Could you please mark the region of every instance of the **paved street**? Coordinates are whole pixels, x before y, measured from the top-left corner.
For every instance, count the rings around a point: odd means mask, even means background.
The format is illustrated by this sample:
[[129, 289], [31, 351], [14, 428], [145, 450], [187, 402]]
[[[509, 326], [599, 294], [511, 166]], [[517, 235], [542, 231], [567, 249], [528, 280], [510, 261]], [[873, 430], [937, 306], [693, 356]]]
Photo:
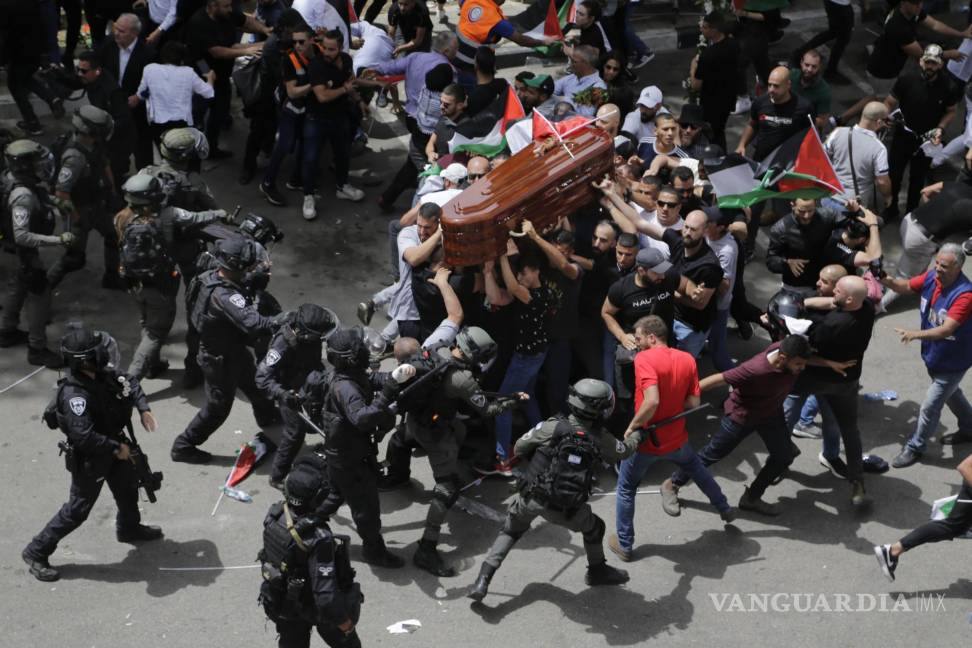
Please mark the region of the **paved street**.
[[[771, 521], [745, 514], [726, 527], [696, 487], [682, 490], [683, 515], [666, 517], [655, 494], [638, 496], [636, 561], [626, 565], [632, 579], [625, 587], [588, 589], [584, 584], [585, 559], [580, 535], [537, 521], [497, 574], [482, 606], [463, 598], [498, 530], [512, 491], [506, 482], [490, 480], [468, 490], [470, 513], [454, 508], [443, 534], [443, 554], [461, 567], [457, 578], [439, 580], [410, 566], [396, 571], [374, 569], [360, 562], [360, 547], [345, 507], [332, 522], [336, 532], [352, 535], [354, 564], [366, 598], [358, 631], [365, 646], [757, 646], [783, 643], [806, 646], [968, 646], [972, 633], [971, 541], [927, 545], [903, 557], [893, 585], [882, 577], [870, 548], [877, 542], [893, 542], [928, 518], [932, 500], [956, 493], [960, 477], [954, 467], [970, 448], [932, 444], [921, 464], [865, 479], [872, 506], [857, 514], [851, 508], [849, 486], [818, 465], [819, 441], [796, 440], [802, 451], [787, 480], [767, 491], [767, 501], [779, 501], [784, 514]], [[58, 375], [46, 369], [0, 395], [3, 425], [0, 560], [1, 647], [241, 647], [274, 645], [274, 630], [256, 603], [262, 516], [279, 494], [267, 485], [267, 463], [241, 486], [254, 497], [248, 505], [224, 498], [214, 518], [209, 516], [236, 449], [257, 430], [249, 406], [239, 399], [225, 425], [204, 447], [219, 456], [209, 467], [171, 463], [167, 450], [202, 402], [202, 389], [185, 392], [179, 387], [185, 327], [181, 312], [164, 355], [174, 369], [144, 384], [161, 430], [138, 437], [154, 468], [166, 474], [157, 504], [142, 503], [145, 522], [162, 525], [166, 539], [137, 549], [114, 542], [114, 505], [106, 489], [86, 524], [62, 543], [50, 561], [62, 571], [61, 581], [45, 585], [28, 576], [19, 552], [66, 499], [69, 479], [55, 445], [62, 436], [39, 421]], [[311, 300], [333, 308], [344, 322], [355, 322], [355, 304], [383, 286], [388, 275], [387, 217], [374, 206], [379, 188], [362, 186], [361, 172], [386, 182], [405, 156], [405, 128], [387, 111], [377, 110], [367, 151], [352, 159], [352, 182], [366, 189], [366, 201], [355, 204], [333, 200], [333, 178], [325, 171], [318, 220], [309, 223], [300, 218], [299, 194], [288, 193], [289, 208], [269, 207], [253, 185], [236, 184], [247, 122], [238, 114], [226, 143], [237, 153], [233, 160], [204, 166], [207, 181], [224, 207], [268, 215], [286, 234], [272, 252], [274, 267], [270, 289], [287, 309]], [[890, 460], [913, 427], [928, 382], [916, 343], [900, 345], [894, 327], [918, 328], [916, 301], [901, 299], [892, 314], [879, 319], [863, 366], [862, 391], [896, 390], [897, 401], [860, 403], [864, 449]], [[66, 321], [79, 318], [116, 336], [127, 364], [139, 335], [135, 304], [127, 294], [100, 290], [101, 239], [90, 237], [87, 269], [69, 275], [55, 294], [51, 344], [55, 344]], [[384, 530], [391, 549], [410, 558], [421, 532], [433, 481], [426, 461], [414, 460], [412, 488], [382, 495]], [[752, 438], [713, 470], [733, 505], [766, 456], [760, 441]], [[640, 82], [674, 90], [687, 70], [692, 51], [668, 51], [640, 71]], [[761, 234], [757, 256], [746, 272], [752, 302], [763, 305], [779, 283], [764, 267], [765, 235]], [[0, 353], [0, 390], [32, 372], [22, 347]], [[689, 422], [692, 441], [699, 448], [716, 428], [721, 393], [708, 393], [715, 408]], [[858, 26], [843, 70], [860, 81], [864, 46], [873, 40], [871, 25]], [[603, 473], [592, 506], [614, 530], [614, 474]], [[767, 344], [765, 336], [744, 343], [730, 331], [731, 355], [744, 360]], [[821, 25], [807, 19], [773, 52], [781, 56]], [[897, 225], [881, 232], [887, 260], [898, 258]], [[385, 626], [415, 618], [423, 624], [413, 635], [390, 635]], [[652, 490], [668, 475], [668, 466], [655, 466], [641, 486]], [[864, 89], [835, 88], [835, 102], [848, 106]], [[730, 146], [737, 141], [744, 117], [731, 119]], [[13, 269], [13, 256], [0, 257], [0, 281]], [[955, 430], [955, 418], [946, 410], [941, 432]], [[838, 612], [843, 594], [859, 612]], [[757, 608], [778, 593], [766, 612]], [[712, 372], [705, 358], [700, 372]]]

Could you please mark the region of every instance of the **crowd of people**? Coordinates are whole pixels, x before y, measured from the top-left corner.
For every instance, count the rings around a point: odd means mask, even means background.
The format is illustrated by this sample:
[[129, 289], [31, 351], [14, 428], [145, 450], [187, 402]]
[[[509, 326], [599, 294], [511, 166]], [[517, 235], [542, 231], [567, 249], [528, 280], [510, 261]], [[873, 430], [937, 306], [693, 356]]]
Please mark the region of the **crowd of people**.
[[[915, 328], [895, 329], [904, 343], [917, 340], [930, 382], [914, 431], [890, 463], [901, 470], [920, 461], [947, 405], [958, 425], [938, 441], [953, 446], [972, 442], [972, 408], [960, 386], [972, 360], [972, 283], [962, 271], [972, 240], [972, 103], [963, 135], [943, 141], [972, 75], [967, 49], [917, 41], [919, 23], [950, 40], [972, 36], [928, 15], [912, 0], [891, 7], [865, 67], [873, 92], [841, 110], [830, 87], [851, 83], [840, 67], [855, 16], [848, 2], [824, 0], [829, 28], [774, 65], [768, 51], [789, 24], [778, 9], [725, 8], [700, 19], [703, 46], [687, 66], [686, 88], [637, 87], [655, 53], [632, 30], [633, 2], [578, 1], [561, 39], [538, 31], [550, 3], [538, 0], [518, 16], [506, 16], [497, 0], [463, 0], [454, 26], [439, 2], [436, 21], [424, 1], [394, 0], [383, 18], [384, 0], [345, 2], [325, 0], [155, 0], [4, 3], [3, 46], [9, 88], [23, 117], [3, 141], [3, 243], [15, 256], [0, 326], [0, 348], [26, 347], [29, 364], [67, 370], [44, 420], [66, 433], [71, 499], [22, 552], [32, 575], [47, 582], [60, 576], [48, 561], [60, 540], [84, 522], [106, 481], [118, 505], [117, 531], [120, 542], [154, 541], [163, 532], [140, 521], [132, 409], [148, 431], [157, 425], [139, 381], [166, 375], [164, 349], [184, 298], [187, 335], [182, 389], [204, 388], [204, 404], [171, 446], [171, 461], [206, 465], [213, 456], [201, 447], [226, 421], [238, 390], [244, 393], [274, 455], [269, 483], [286, 495], [265, 518], [261, 601], [284, 646], [305, 645], [314, 626], [329, 645], [360, 645], [355, 629], [362, 602], [343, 538], [331, 532], [326, 520], [347, 502], [367, 563], [386, 569], [405, 566], [382, 537], [379, 493], [408, 486], [413, 450], [425, 451], [435, 483], [413, 564], [439, 577], [457, 575], [437, 549], [440, 532], [468, 477], [517, 478], [517, 496], [468, 596], [481, 601], [505, 556], [538, 516], [583, 534], [589, 586], [624, 584], [628, 573], [607, 564], [602, 542], [624, 563], [636, 559], [634, 512], [638, 486], [651, 464], [664, 459], [677, 469], [660, 487], [664, 513], [680, 515], [679, 494], [694, 480], [726, 524], [743, 511], [772, 518], [784, 512], [765, 497], [801, 451], [794, 438], [820, 441], [819, 463], [845, 484], [853, 507], [866, 506], [865, 472], [885, 472], [888, 463], [864, 452], [858, 411], [860, 380], [875, 322], [900, 294], [921, 297]], [[340, 322], [332, 309], [311, 302], [285, 308], [271, 295], [271, 251], [284, 234], [269, 217], [227, 212], [203, 181], [202, 160], [227, 164], [233, 154], [221, 139], [238, 100], [249, 125], [238, 182], [254, 183], [271, 206], [289, 205], [277, 177], [284, 172], [308, 222], [367, 195], [350, 181], [354, 148], [365, 145], [374, 111], [390, 108], [408, 132], [408, 154], [376, 200], [381, 211], [398, 215], [388, 223], [391, 284], [357, 304], [358, 327]], [[559, 145], [556, 123], [605, 132], [614, 145], [613, 169], [590, 188], [596, 199], [541, 231], [539, 214], [517, 224], [502, 255], [464, 268], [446, 263], [442, 219], [447, 206], [518, 155], [539, 166]], [[824, 199], [777, 190], [775, 197], [730, 208], [709, 176], [729, 158], [762, 164], [807, 127], [818, 131], [838, 183]], [[55, 352], [47, 342], [53, 288], [84, 265], [91, 230], [103, 239], [103, 289], [129, 291], [140, 315], [140, 341], [124, 367], [114, 338], [91, 322], [71, 324]], [[964, 534], [972, 525], [972, 455], [957, 465], [963, 486], [950, 514], [874, 551], [892, 581], [902, 551]], [[733, 505], [709, 469], [755, 431], [766, 445], [767, 460]], [[494, 46], [505, 39], [568, 60], [563, 74], [502, 69]], [[689, 441], [688, 426], [704, 391], [730, 387], [718, 429], [699, 451]], [[768, 306], [749, 302], [745, 275], [762, 228], [769, 235], [764, 264], [780, 283]], [[614, 533], [587, 503], [595, 476], [612, 466], [618, 474]], [[29, 95], [46, 102], [54, 119], [69, 122], [69, 135], [47, 138]], [[747, 341], [763, 329], [772, 343], [748, 359], [737, 357], [729, 332]], [[503, 146], [458, 147], [482, 139], [511, 113]], [[930, 171], [954, 158], [962, 162], [957, 180], [928, 183]], [[523, 144], [510, 135], [518, 119], [550, 126]], [[750, 115], [738, 141], [729, 141], [726, 124], [733, 113]], [[881, 243], [899, 227], [902, 255], [886, 261]], [[80, 48], [82, 3], [91, 40]], [[48, 269], [41, 247], [63, 250]], [[324, 176], [333, 176], [333, 200], [319, 189]], [[304, 438], [319, 432], [325, 443], [308, 449]], [[388, 315], [381, 330], [370, 328], [379, 311]]]

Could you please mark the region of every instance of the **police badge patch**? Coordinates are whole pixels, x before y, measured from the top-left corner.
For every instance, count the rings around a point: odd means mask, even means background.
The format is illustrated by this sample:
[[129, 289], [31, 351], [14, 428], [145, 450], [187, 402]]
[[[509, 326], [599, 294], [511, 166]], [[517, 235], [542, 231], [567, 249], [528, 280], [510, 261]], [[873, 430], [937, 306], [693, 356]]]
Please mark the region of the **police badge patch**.
[[229, 299], [230, 303], [237, 307], [241, 309], [245, 307], [246, 303], [245, 298], [240, 294], [238, 293], [233, 295]]
[[21, 205], [13, 207], [12, 214], [12, 219], [14, 224], [18, 227], [23, 228], [28, 226], [30, 212], [27, 208]]
[[86, 408], [86, 399], [83, 397], [74, 397], [69, 400], [69, 406], [72, 412], [77, 416], [81, 416], [85, 412]]
[[470, 402], [476, 407], [480, 408], [485, 407], [486, 403], [486, 398], [484, 394], [480, 393], [476, 393], [470, 398]]
[[275, 350], [269, 350], [266, 356], [265, 360], [266, 366], [273, 366], [279, 361], [281, 357], [279, 353]]
[[69, 182], [71, 179], [73, 174], [70, 168], [65, 166], [60, 169], [57, 179], [57, 184], [63, 184]]

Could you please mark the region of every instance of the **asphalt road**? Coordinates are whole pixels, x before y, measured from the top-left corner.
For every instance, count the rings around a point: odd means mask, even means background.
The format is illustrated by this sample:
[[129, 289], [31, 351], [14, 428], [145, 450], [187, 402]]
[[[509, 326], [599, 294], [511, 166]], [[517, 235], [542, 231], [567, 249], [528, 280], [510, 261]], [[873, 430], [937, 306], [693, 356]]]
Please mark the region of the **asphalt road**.
[[[794, 463], [790, 478], [766, 493], [785, 513], [772, 521], [745, 515], [725, 528], [697, 489], [683, 490], [684, 512], [677, 520], [663, 514], [656, 494], [638, 497], [636, 561], [627, 566], [632, 582], [621, 588], [589, 589], [583, 583], [585, 561], [580, 536], [537, 522], [498, 572], [484, 605], [471, 606], [464, 595], [497, 531], [511, 492], [506, 482], [488, 481], [467, 491], [474, 513], [452, 511], [441, 548], [462, 570], [457, 578], [440, 580], [411, 568], [384, 572], [355, 561], [366, 600], [359, 629], [364, 645], [435, 646], [773, 645], [968, 645], [972, 594], [966, 541], [925, 546], [902, 559], [896, 584], [889, 584], [880, 573], [871, 552], [872, 543], [893, 541], [928, 518], [932, 500], [956, 492], [958, 454], [934, 441], [921, 465], [866, 479], [873, 504], [863, 513], [851, 510], [848, 487], [817, 464], [817, 442], [799, 440], [803, 454]], [[224, 499], [215, 517], [209, 516], [236, 449], [257, 430], [249, 406], [239, 401], [225, 425], [205, 446], [220, 458], [208, 467], [171, 463], [167, 449], [201, 404], [202, 390], [181, 391], [179, 369], [144, 384], [162, 429], [139, 437], [155, 468], [166, 473], [158, 504], [142, 504], [145, 521], [163, 526], [165, 540], [136, 549], [113, 540], [114, 504], [106, 492], [83, 527], [61, 544], [51, 561], [62, 570], [62, 581], [44, 585], [28, 576], [19, 551], [66, 499], [68, 480], [55, 446], [60, 434], [46, 429], [39, 419], [58, 375], [46, 369], [0, 395], [3, 421], [0, 559], [0, 646], [271, 646], [275, 635], [256, 602], [261, 520], [278, 494], [266, 485], [266, 464], [241, 486], [254, 497], [250, 505]], [[370, 186], [365, 203], [332, 201], [332, 179], [325, 177], [320, 219], [308, 224], [300, 218], [297, 194], [287, 209], [267, 206], [254, 186], [235, 184], [246, 124], [238, 118], [226, 140], [238, 157], [205, 172], [216, 195], [228, 209], [236, 205], [274, 217], [287, 236], [272, 252], [275, 265], [271, 288], [286, 308], [311, 299], [334, 308], [345, 322], [354, 320], [354, 304], [384, 284], [387, 264], [386, 218], [373, 204], [379, 190]], [[861, 404], [860, 424], [865, 450], [890, 459], [913, 426], [928, 382], [915, 345], [901, 346], [893, 328], [918, 326], [914, 302], [900, 301], [898, 311], [879, 320], [864, 363], [863, 391], [897, 390], [898, 401]], [[127, 360], [139, 336], [135, 306], [126, 294], [100, 290], [101, 241], [95, 235], [89, 244], [89, 267], [67, 277], [55, 296], [52, 344], [68, 319], [79, 318], [115, 334]], [[412, 489], [382, 495], [384, 529], [391, 548], [409, 557], [420, 535], [433, 479], [423, 459], [414, 460]], [[402, 126], [379, 110], [368, 151], [354, 158], [353, 167], [385, 180], [397, 169], [405, 150]], [[759, 440], [750, 440], [715, 468], [715, 475], [733, 504], [766, 456]], [[641, 79], [673, 89], [688, 66], [689, 53], [663, 53], [641, 73]], [[21, 348], [0, 353], [0, 390], [32, 372]], [[757, 304], [773, 294], [779, 281], [765, 272], [761, 250], [747, 272]], [[718, 423], [713, 410], [690, 423], [692, 441], [700, 447]], [[180, 316], [164, 355], [180, 368], [184, 326]], [[766, 344], [765, 338], [743, 343], [730, 334], [733, 356], [747, 358]], [[420, 619], [422, 627], [409, 636], [390, 635], [385, 627], [405, 619]], [[613, 528], [613, 495], [592, 499], [593, 507]], [[848, 61], [854, 66], [871, 36], [858, 30]], [[897, 256], [897, 228], [881, 233], [889, 259]], [[669, 469], [659, 466], [648, 474], [642, 488], [656, 488]], [[342, 509], [332, 526], [354, 537], [347, 509]], [[837, 89], [836, 100], [847, 104], [860, 89]], [[955, 417], [945, 412], [941, 431], [954, 431]], [[598, 487], [613, 490], [614, 475], [604, 474]], [[853, 612], [838, 612], [843, 594]], [[0, 272], [9, 273], [12, 257], [4, 257]], [[743, 122], [738, 117], [729, 122], [737, 135]], [[763, 594], [770, 611], [758, 611]]]

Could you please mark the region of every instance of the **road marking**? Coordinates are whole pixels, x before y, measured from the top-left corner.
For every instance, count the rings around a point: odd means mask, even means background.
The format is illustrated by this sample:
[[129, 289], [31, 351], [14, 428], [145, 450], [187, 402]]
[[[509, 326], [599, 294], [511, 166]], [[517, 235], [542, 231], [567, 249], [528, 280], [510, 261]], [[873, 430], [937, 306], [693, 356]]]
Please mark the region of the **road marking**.
[[172, 571], [176, 572], [189, 571], [209, 571], [232, 570], [247, 569], [260, 568], [261, 564], [254, 564], [250, 565], [230, 566], [217, 566], [195, 567], [159, 567], [158, 571]]
[[2, 394], [24, 382], [28, 380], [38, 373], [42, 371], [47, 367], [39, 367], [27, 375], [18, 380], [12, 384], [0, 390], [0, 394]]

